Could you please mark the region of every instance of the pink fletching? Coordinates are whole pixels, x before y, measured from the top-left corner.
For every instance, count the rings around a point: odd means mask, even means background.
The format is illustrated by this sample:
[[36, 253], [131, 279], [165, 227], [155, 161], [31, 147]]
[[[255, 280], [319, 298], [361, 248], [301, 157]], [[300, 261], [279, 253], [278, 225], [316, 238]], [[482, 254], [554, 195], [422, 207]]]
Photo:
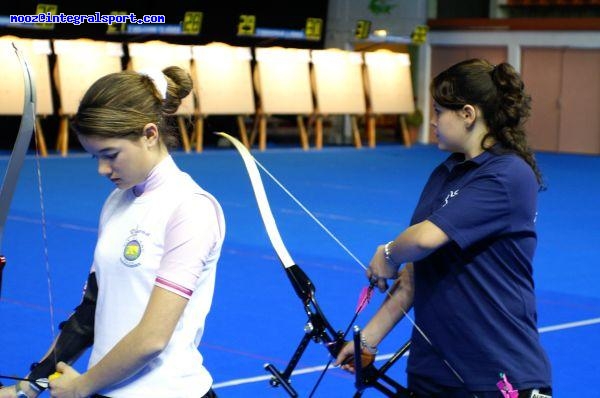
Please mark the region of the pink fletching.
[[504, 398], [518, 398], [518, 394], [519, 396], [518, 390], [513, 389], [513, 387], [509, 381], [508, 380], [505, 374], [501, 373], [501, 380], [497, 383], [497, 387], [498, 387], [503, 397]]
[[373, 290], [373, 286], [368, 286], [370, 287], [364, 287], [361, 291], [360, 295], [359, 296], [357, 307], [355, 312], [358, 313], [362, 312], [362, 311], [370, 301], [372, 296]]

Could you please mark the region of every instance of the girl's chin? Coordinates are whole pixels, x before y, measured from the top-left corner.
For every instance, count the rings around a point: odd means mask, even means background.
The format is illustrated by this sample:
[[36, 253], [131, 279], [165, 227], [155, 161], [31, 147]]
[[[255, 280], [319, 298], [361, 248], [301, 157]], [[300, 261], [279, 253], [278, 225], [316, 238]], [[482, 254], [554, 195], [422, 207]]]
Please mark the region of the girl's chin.
[[114, 182], [116, 187], [122, 190], [126, 190], [132, 188], [134, 185], [127, 183], [121, 180]]

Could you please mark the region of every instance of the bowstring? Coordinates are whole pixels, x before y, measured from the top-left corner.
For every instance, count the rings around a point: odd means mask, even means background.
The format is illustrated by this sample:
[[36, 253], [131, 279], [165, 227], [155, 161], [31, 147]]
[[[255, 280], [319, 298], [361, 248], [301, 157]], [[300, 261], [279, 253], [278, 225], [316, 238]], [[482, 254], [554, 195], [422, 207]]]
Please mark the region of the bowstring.
[[[48, 251], [47, 224], [44, 194], [42, 182], [42, 177], [39, 145], [36, 124], [34, 121], [34, 133], [33, 131], [35, 147], [35, 159], [37, 183], [40, 203], [41, 221], [41, 229], [43, 245], [43, 251], [44, 265], [46, 274], [49, 308], [49, 318], [52, 341], [53, 343], [57, 336], [55, 324], [54, 297], [52, 291], [51, 267], [50, 264]], [[54, 363], [56, 367], [58, 361], [56, 348], [53, 349]]]
[[[367, 268], [358, 257], [325, 226], [308, 208], [271, 173], [252, 155], [252, 158], [258, 167], [263, 170], [263, 172], [291, 198], [310, 218], [320, 226], [327, 235], [331, 238], [360, 266], [366, 271]], [[360, 313], [370, 298], [366, 296], [362, 298], [362, 299], [354, 313], [353, 317], [347, 326], [342, 337], [345, 341], [345, 338]], [[319, 385], [334, 359], [331, 355], [326, 365], [320, 374], [310, 393], [309, 398], [313, 396]], [[373, 287], [373, 283], [369, 288], [371, 293]]]
[[[252, 158], [258, 167], [277, 185], [316, 223], [348, 254], [354, 259], [356, 263], [366, 270], [367, 268], [347, 247], [299, 200], [271, 173], [252, 155]], [[409, 321], [422, 338], [437, 352], [443, 362], [459, 381], [465, 385], [467, 385], [460, 374], [441, 354], [433, 344], [431, 340], [423, 330], [401, 305], [400, 307], [404, 318], [408, 319]], [[328, 370], [333, 359], [331, 357], [318, 379], [309, 396], [312, 397], [327, 370]], [[352, 320], [348, 326], [343, 337], [344, 339], [355, 320], [360, 312], [360, 310], [356, 310]], [[393, 298], [388, 288], [385, 292], [388, 298]], [[359, 305], [359, 309], [364, 305]]]
[[348, 254], [354, 259], [357, 264], [361, 266], [365, 271], [367, 268], [356, 255], [353, 254], [329, 229], [305, 206], [272, 174], [259, 162], [256, 158], [252, 157], [257, 165], [266, 173], [273, 181], [315, 222]]

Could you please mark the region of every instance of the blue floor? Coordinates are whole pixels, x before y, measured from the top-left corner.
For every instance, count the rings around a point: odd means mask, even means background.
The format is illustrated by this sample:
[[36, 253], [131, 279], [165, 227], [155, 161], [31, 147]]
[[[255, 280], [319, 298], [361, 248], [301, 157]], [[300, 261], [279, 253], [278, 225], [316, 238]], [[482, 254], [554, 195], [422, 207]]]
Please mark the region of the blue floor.
[[[271, 388], [262, 365], [268, 361], [283, 369], [302, 336], [305, 319], [301, 303], [295, 295], [271, 247], [263, 227], [243, 164], [234, 150], [212, 149], [200, 154], [173, 154], [178, 164], [221, 201], [227, 220], [227, 235], [218, 273], [215, 297], [200, 350], [214, 378], [218, 397], [286, 397], [284, 390]], [[42, 240], [41, 215], [35, 159], [26, 159], [4, 234], [3, 253], [8, 259], [0, 302], [0, 374], [24, 375], [31, 363], [44, 353], [52, 336], [44, 249], [47, 245], [54, 306], [54, 324], [64, 319], [78, 302], [91, 263], [100, 206], [112, 187], [109, 181], [97, 176], [94, 159], [80, 153], [66, 158], [52, 157], [40, 160], [48, 242]], [[592, 397], [600, 373], [597, 365], [600, 352], [600, 266], [600, 156], [539, 153], [537, 157], [548, 184], [548, 190], [540, 194], [538, 223], [539, 243], [534, 266], [542, 341], [553, 363], [555, 397]], [[447, 156], [432, 146], [403, 147], [389, 144], [375, 149], [327, 148], [323, 150], [273, 149], [253, 155], [364, 263], [368, 262], [376, 245], [389, 240], [406, 226], [423, 184], [433, 167]], [[280, 188], [263, 176], [273, 211], [287, 249], [316, 285], [319, 303], [335, 328], [344, 329], [352, 317], [360, 289], [366, 284], [362, 268], [311, 220]], [[301, 397], [307, 397], [329, 355], [321, 345], [311, 344], [297, 367], [302, 373], [291, 378]], [[354, 393], [353, 378], [336, 368], [327, 372], [315, 397], [349, 397]], [[392, 354], [409, 336], [411, 325], [407, 320], [399, 325], [379, 348], [381, 354]], [[363, 326], [383, 298], [378, 293], [356, 323]], [[390, 373], [401, 382], [405, 382], [405, 359], [401, 359]], [[76, 364], [80, 370], [85, 368], [87, 356]], [[364, 397], [382, 396], [375, 391], [366, 391]], [[7, 160], [0, 157], [0, 168], [5, 169]]]

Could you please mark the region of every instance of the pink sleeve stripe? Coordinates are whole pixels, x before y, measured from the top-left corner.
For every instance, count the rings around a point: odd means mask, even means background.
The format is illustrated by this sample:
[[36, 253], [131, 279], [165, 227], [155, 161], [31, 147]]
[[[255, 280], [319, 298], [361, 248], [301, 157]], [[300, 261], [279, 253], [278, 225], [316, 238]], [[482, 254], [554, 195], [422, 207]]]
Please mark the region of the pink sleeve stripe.
[[155, 284], [168, 290], [186, 297], [188, 298], [192, 296], [193, 290], [189, 289], [177, 284], [160, 277], [155, 278]]

